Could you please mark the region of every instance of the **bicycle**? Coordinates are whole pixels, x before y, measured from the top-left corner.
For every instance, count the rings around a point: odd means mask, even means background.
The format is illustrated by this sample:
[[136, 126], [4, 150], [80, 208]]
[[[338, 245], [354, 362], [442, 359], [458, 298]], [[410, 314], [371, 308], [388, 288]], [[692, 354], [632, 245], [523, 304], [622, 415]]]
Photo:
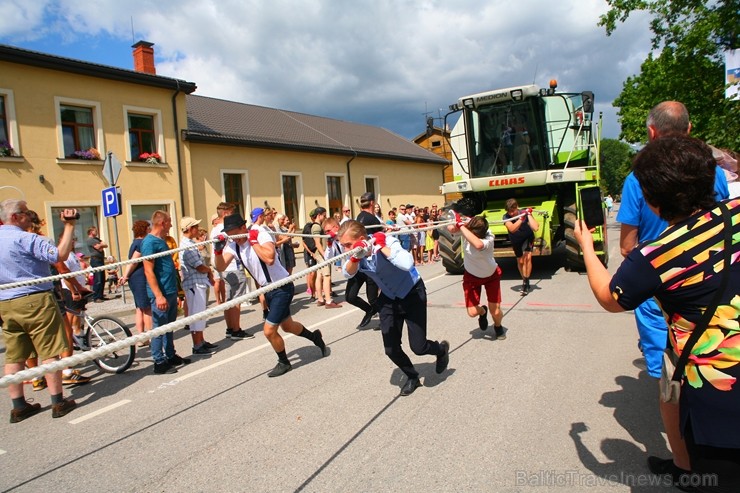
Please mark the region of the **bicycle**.
[[[76, 349], [87, 351], [130, 337], [132, 334], [129, 328], [117, 318], [106, 315], [94, 317], [88, 315], [84, 303], [79, 310], [64, 307], [67, 312], [79, 317], [84, 326], [80, 335], [73, 334], [73, 343]], [[136, 344], [132, 344], [128, 349], [120, 352], [113, 352], [101, 358], [94, 359], [93, 362], [102, 370], [108, 373], [122, 373], [131, 366], [134, 360], [136, 351]], [[90, 295], [85, 297], [86, 302]]]

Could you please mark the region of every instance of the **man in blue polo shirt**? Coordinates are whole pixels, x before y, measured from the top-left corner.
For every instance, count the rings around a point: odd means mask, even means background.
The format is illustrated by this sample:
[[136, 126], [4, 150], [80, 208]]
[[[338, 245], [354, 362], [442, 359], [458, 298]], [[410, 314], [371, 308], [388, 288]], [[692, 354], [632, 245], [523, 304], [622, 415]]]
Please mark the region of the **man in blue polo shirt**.
[[[657, 238], [669, 224], [652, 211], [645, 201], [640, 184], [632, 172], [627, 177], [623, 186], [621, 202], [616, 220], [621, 223], [620, 240], [621, 254], [626, 257], [639, 243]], [[668, 330], [662, 311], [654, 299], [650, 299], [634, 310], [640, 341], [640, 348], [645, 358], [648, 375], [660, 379], [663, 352], [666, 347]], [[673, 459], [660, 459], [654, 456], [648, 456], [648, 462], [651, 472], [658, 474], [671, 474], [676, 482], [690, 470], [688, 453], [679, 431], [679, 412], [678, 405], [661, 402], [660, 408], [665, 430], [674, 455]], [[665, 101], [655, 106], [650, 112], [647, 119], [648, 139], [652, 141], [669, 134], [689, 134], [691, 129], [688, 111], [682, 103], [675, 101]], [[715, 178], [715, 190], [717, 201], [730, 197], [725, 174], [719, 168]]]

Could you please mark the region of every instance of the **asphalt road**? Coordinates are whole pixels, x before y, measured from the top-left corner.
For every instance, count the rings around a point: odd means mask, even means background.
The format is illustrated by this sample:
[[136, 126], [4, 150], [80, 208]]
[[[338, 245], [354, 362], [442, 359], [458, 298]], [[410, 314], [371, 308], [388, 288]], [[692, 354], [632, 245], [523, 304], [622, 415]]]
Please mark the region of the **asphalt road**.
[[[460, 276], [447, 276], [439, 263], [420, 268], [428, 290], [429, 338], [451, 341], [450, 367], [442, 376], [434, 373], [434, 357], [411, 357], [422, 374], [424, 386], [408, 397], [397, 396], [405, 379], [384, 354], [379, 331], [356, 329], [362, 313], [345, 303], [343, 308], [328, 310], [310, 304], [300, 283], [293, 316], [311, 329], [321, 329], [332, 353], [325, 359], [310, 342], [294, 336], [285, 340], [294, 371], [275, 379], [266, 376], [277, 360], [261, 332], [261, 311], [244, 304], [242, 327], [258, 334], [252, 341], [224, 340], [223, 318], [212, 319], [205, 337], [221, 345], [215, 356], [199, 358], [175, 375], [154, 375], [148, 350], [140, 349], [133, 367], [121, 375], [100, 374], [93, 365], [84, 367], [85, 373], [96, 377], [92, 383], [67, 390], [80, 406], [64, 418], [51, 419], [48, 392], [26, 392], [44, 406], [43, 412], [19, 424], [0, 423], [0, 491], [149, 492], [291, 492], [614, 491], [673, 491], [646, 469], [646, 453], [668, 456], [657, 407], [657, 383], [646, 376], [631, 313], [606, 314], [593, 299], [584, 274], [563, 270], [561, 255], [535, 260], [532, 294], [519, 297], [519, 281], [514, 259], [502, 259], [506, 341], [491, 340], [492, 329], [482, 333], [464, 309]], [[618, 266], [618, 224], [610, 224], [611, 270]], [[180, 329], [175, 335], [179, 355], [190, 355], [190, 336]], [[132, 323], [130, 312], [122, 303], [99, 304], [95, 309], [114, 313], [120, 304], [124, 320]], [[0, 415], [9, 416], [10, 403], [5, 390], [0, 399]], [[335, 275], [340, 296], [345, 282]]]

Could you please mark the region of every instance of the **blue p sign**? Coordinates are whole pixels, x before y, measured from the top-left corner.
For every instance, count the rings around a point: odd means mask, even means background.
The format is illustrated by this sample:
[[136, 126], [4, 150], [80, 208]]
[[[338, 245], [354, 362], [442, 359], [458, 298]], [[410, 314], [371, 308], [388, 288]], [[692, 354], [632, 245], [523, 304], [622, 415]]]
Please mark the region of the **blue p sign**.
[[113, 186], [102, 191], [102, 201], [104, 216], [107, 217], [111, 217], [116, 216], [121, 214], [120, 209], [120, 197], [117, 190], [117, 187]]

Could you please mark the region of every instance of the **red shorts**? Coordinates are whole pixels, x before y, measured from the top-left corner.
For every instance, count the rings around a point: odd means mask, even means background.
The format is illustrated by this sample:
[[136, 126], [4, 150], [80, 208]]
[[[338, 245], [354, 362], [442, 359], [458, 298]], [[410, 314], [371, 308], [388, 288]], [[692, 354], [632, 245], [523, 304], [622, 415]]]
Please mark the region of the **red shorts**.
[[480, 305], [481, 287], [485, 287], [487, 299], [488, 303], [501, 303], [501, 294], [500, 283], [502, 272], [500, 267], [497, 267], [496, 271], [490, 276], [486, 278], [479, 278], [465, 271], [463, 277], [463, 287], [466, 307], [476, 306]]

